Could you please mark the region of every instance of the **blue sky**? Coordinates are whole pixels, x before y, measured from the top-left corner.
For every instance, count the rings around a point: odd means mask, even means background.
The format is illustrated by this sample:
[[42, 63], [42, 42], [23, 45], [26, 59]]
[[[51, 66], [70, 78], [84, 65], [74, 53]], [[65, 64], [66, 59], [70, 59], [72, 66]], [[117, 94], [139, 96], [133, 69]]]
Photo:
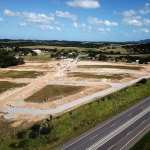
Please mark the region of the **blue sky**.
[[6, 38], [13, 39], [22, 39], [45, 40], [54, 40], [87, 41], [136, 41], [146, 39], [150, 39], [150, 0], [13, 0], [0, 0], [0, 39]]

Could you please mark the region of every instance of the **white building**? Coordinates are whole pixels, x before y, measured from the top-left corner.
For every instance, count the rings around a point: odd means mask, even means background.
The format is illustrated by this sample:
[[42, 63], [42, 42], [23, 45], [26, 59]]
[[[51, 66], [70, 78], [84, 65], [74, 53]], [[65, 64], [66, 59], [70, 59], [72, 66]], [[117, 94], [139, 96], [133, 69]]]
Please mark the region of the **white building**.
[[42, 53], [42, 51], [38, 49], [34, 49], [36, 50], [32, 50], [32, 51], [37, 53], [39, 55], [43, 54]]

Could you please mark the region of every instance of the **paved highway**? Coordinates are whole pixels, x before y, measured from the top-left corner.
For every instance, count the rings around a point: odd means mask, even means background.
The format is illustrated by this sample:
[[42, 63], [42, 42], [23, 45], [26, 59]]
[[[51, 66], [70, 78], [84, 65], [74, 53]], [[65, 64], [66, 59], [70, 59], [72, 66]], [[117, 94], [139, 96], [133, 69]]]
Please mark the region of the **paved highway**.
[[[109, 150], [113, 149], [118, 150], [122, 148], [124, 150], [132, 145], [134, 139], [138, 136], [139, 130], [140, 129], [150, 129], [149, 121], [150, 117], [150, 97], [132, 107], [108, 120], [96, 127], [87, 132], [72, 140], [60, 147], [56, 149], [59, 150], [97, 150], [95, 149], [101, 150], [105, 150], [109, 149]], [[126, 136], [131, 134], [132, 132], [132, 136], [131, 136], [127, 139], [126, 140]]]

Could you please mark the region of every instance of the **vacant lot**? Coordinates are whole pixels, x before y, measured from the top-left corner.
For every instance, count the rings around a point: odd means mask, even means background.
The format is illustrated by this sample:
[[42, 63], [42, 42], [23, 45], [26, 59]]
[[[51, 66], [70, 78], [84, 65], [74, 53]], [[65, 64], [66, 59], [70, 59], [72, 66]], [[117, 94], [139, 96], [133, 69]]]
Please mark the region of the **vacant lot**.
[[12, 88], [15, 88], [24, 86], [27, 84], [21, 83], [14, 83], [6, 81], [0, 81], [0, 93], [2, 93]]
[[56, 99], [60, 99], [60, 98], [75, 94], [76, 93], [81, 91], [82, 90], [86, 88], [83, 86], [75, 86], [59, 85], [48, 85], [41, 90], [37, 92], [28, 98], [24, 100], [28, 102], [36, 102], [34, 103], [44, 102], [44, 99], [47, 98], [48, 98], [48, 101], [54, 101]]
[[79, 65], [78, 68], [89, 68], [87, 69], [92, 68], [111, 68], [120, 69], [124, 69], [137, 70], [144, 69], [142, 67], [138, 66], [126, 66], [112, 65]]
[[31, 71], [16, 71], [10, 70], [8, 71], [1, 71], [0, 74], [0, 78], [37, 78], [35, 77], [40, 76], [44, 74], [43, 72]]
[[69, 76], [74, 77], [90, 78], [97, 79], [104, 79], [102, 78], [109, 79], [116, 79], [120, 80], [124, 78], [125, 77], [130, 77], [130, 74], [102, 74], [104, 75], [100, 74], [87, 73], [79, 72], [76, 72], [72, 73], [68, 73]]

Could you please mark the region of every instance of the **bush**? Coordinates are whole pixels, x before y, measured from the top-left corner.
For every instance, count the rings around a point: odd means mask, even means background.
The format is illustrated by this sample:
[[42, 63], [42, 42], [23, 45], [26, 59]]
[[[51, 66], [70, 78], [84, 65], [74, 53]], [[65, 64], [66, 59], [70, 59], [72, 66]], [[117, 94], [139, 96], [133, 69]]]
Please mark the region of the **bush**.
[[143, 84], [146, 84], [147, 83], [147, 79], [144, 78], [140, 80], [136, 83], [141, 84], [139, 83]]

